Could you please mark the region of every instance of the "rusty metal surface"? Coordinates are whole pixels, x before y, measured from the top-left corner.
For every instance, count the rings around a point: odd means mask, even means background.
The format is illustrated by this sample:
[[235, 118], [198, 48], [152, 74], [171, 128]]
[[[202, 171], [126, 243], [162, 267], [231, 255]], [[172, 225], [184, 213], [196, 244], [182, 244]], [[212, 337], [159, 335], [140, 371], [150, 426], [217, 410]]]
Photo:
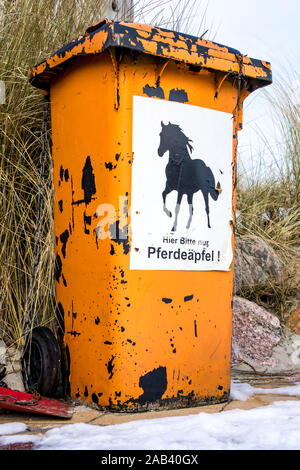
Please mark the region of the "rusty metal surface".
[[38, 393], [27, 393], [2, 387], [0, 387], [0, 408], [7, 410], [18, 411], [16, 412], [41, 415], [45, 415], [70, 419], [73, 414], [73, 407], [65, 402], [40, 396]]
[[[272, 82], [269, 64], [242, 56], [235, 50], [193, 37], [144, 25], [106, 22], [73, 41], [31, 71], [31, 83], [47, 91], [50, 86], [55, 193], [54, 206], [56, 269], [56, 295], [65, 347], [70, 396], [97, 406], [120, 411], [137, 411], [151, 409], [187, 407], [210, 403], [222, 403], [228, 399], [230, 383], [233, 277], [233, 264], [228, 271], [132, 270], [129, 262], [131, 246], [130, 209], [132, 200], [133, 126], [133, 96], [176, 102], [226, 113], [232, 118], [232, 159], [230, 163], [232, 182], [232, 201], [231, 246], [234, 247], [237, 147], [237, 134], [242, 125], [243, 100], [256, 88]], [[105, 214], [102, 209], [106, 203], [116, 209], [116, 218], [107, 221], [108, 238], [98, 238], [98, 230]]]
[[[67, 76], [55, 82], [51, 88], [55, 198], [54, 203], [57, 295], [58, 307], [64, 322], [66, 347], [70, 361], [70, 392], [72, 397], [114, 410], [132, 411], [193, 406], [202, 403], [222, 402], [227, 399], [230, 385], [231, 304], [234, 272], [152, 271], [129, 270], [130, 236], [121, 236], [131, 218], [125, 220], [120, 217], [131, 205], [132, 127], [132, 95], [147, 96], [158, 92], [169, 98], [185, 99], [187, 103], [233, 113], [233, 181], [235, 185], [237, 129], [237, 88], [225, 80], [215, 100], [215, 75], [208, 71], [191, 73], [186, 65], [170, 62], [164, 70], [157, 85], [157, 76], [161, 69], [156, 67], [151, 56], [139, 55], [133, 65], [130, 55], [125, 54], [116, 66], [107, 52], [100, 58], [92, 57], [80, 66], [73, 64]], [[97, 208], [103, 203], [109, 203], [117, 209], [117, 219], [107, 225], [113, 236], [101, 240], [97, 238], [97, 226], [104, 217]]]

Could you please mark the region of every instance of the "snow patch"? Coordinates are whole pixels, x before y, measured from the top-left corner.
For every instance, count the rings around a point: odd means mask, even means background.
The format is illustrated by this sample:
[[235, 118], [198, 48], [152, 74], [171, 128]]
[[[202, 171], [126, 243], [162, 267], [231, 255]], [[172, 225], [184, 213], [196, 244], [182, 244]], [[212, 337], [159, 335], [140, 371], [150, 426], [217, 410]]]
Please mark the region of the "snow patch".
[[[17, 434], [26, 431], [26, 425], [22, 423], [8, 423], [0, 425], [0, 445], [6, 445], [18, 442], [34, 442], [36, 450], [172, 450], [300, 450], [300, 401], [292, 400], [275, 402], [267, 406], [245, 410], [239, 409], [227, 410], [217, 413], [208, 413], [204, 411], [194, 415], [133, 421], [121, 424], [105, 426], [81, 423], [65, 425], [49, 430], [44, 434], [33, 435]], [[286, 395], [300, 397], [300, 381], [290, 386], [275, 388], [257, 388], [245, 383], [241, 383], [232, 379], [230, 399], [246, 401], [251, 395], [259, 393]]]
[[231, 382], [230, 400], [235, 400], [246, 401], [250, 397], [255, 394], [262, 394], [285, 395], [297, 397], [300, 397], [300, 382], [297, 382], [293, 385], [288, 386], [284, 387], [274, 388], [262, 388], [254, 387], [247, 383], [241, 383], [233, 379]]
[[17, 422], [11, 422], [13, 423], [8, 423], [0, 424], [0, 436], [4, 435], [17, 434], [21, 432], [24, 432], [27, 428], [26, 424]]

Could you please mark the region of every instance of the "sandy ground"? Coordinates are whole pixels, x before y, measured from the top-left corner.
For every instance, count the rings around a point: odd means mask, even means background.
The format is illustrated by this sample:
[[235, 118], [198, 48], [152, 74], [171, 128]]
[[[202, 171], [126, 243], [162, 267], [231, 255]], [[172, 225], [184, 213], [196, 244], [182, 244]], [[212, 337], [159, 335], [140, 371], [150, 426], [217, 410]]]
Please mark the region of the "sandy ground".
[[[294, 397], [289, 395], [269, 394], [257, 394], [251, 395], [246, 401], [234, 400], [219, 404], [213, 405], [206, 405], [198, 407], [169, 410], [153, 411], [138, 413], [121, 413], [96, 410], [84, 404], [78, 404], [74, 406], [74, 412], [71, 419], [64, 419], [51, 417], [35, 416], [30, 414], [20, 413], [0, 409], [0, 424], [14, 422], [20, 422], [27, 425], [26, 434], [31, 433], [37, 433], [45, 432], [52, 428], [68, 424], [81, 423], [85, 423], [104, 426], [112, 425], [137, 420], [152, 419], [177, 416], [184, 416], [202, 413], [219, 413], [225, 410], [242, 409], [248, 410], [254, 408], [269, 405], [275, 401], [294, 400], [300, 401], [300, 397]], [[265, 377], [245, 374], [239, 375], [238, 380], [248, 383], [255, 387], [271, 389], [291, 385], [300, 380], [300, 376], [270, 377]]]

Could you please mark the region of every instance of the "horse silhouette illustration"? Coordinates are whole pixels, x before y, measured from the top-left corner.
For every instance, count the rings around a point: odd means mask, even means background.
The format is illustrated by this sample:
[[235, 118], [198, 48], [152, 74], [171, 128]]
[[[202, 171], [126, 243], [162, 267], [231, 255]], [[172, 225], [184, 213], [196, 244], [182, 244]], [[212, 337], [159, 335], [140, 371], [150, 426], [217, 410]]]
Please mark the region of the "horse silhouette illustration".
[[189, 217], [186, 228], [189, 229], [193, 215], [193, 195], [201, 189], [204, 199], [208, 227], [211, 228], [209, 214], [209, 194], [215, 202], [221, 193], [221, 186], [219, 182], [215, 186], [215, 178], [210, 168], [201, 159], [192, 159], [190, 155], [193, 151], [192, 142], [182, 131], [179, 125], [170, 123], [166, 125], [161, 121], [160, 143], [157, 154], [161, 157], [169, 150], [169, 160], [165, 170], [167, 181], [162, 195], [164, 212], [171, 218], [173, 213], [166, 208], [166, 197], [171, 191], [176, 190], [178, 194], [175, 212], [175, 217], [172, 231], [176, 231], [177, 227], [177, 220], [183, 195], [186, 194], [189, 207]]

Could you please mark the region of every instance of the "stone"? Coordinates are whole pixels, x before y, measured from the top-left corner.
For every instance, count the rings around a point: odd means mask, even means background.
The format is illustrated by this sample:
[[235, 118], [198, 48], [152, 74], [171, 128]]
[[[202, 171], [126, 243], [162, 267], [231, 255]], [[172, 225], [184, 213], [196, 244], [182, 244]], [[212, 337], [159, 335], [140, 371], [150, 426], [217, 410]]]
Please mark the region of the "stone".
[[238, 295], [245, 288], [251, 288], [258, 285], [268, 285], [270, 281], [280, 281], [284, 274], [284, 269], [283, 264], [279, 257], [273, 249], [273, 248], [260, 238], [255, 236], [236, 236], [235, 243], [234, 279], [234, 293]]
[[0, 368], [6, 365], [6, 346], [4, 342], [5, 341], [0, 340]]
[[25, 391], [22, 374], [21, 355], [20, 351], [13, 347], [8, 347], [6, 351], [6, 374], [3, 380], [6, 384], [8, 388], [24, 392]]
[[295, 334], [300, 335], [300, 301], [297, 306], [296, 309], [291, 312], [289, 317], [286, 323], [286, 325], [289, 329], [295, 333]]
[[282, 330], [279, 319], [274, 315], [255, 303], [237, 296], [233, 298], [232, 347], [232, 362], [234, 366], [242, 365], [246, 363], [250, 364], [255, 370], [264, 370], [266, 367], [275, 366], [275, 360], [273, 356], [273, 348], [280, 342]]
[[232, 367], [233, 371], [250, 373], [255, 372], [262, 375], [274, 375], [291, 376], [300, 373], [300, 342], [299, 325], [300, 305], [292, 312], [290, 320], [289, 327], [280, 324], [279, 319], [265, 309], [241, 297], [235, 296], [233, 300], [233, 325], [232, 348]]
[[268, 372], [273, 374], [284, 375], [292, 375], [299, 374], [300, 370], [300, 336], [291, 331], [290, 329], [283, 326], [283, 331], [281, 341], [274, 347], [273, 354], [273, 358], [275, 362], [273, 366]]

